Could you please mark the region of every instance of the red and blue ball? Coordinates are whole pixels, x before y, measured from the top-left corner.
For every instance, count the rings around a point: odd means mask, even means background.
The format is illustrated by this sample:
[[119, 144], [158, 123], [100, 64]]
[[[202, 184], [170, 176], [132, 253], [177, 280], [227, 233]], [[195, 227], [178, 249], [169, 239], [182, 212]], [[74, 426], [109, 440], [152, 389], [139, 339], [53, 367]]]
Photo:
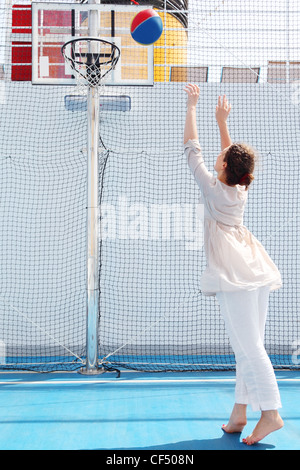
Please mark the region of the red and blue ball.
[[163, 24], [162, 20], [156, 11], [152, 9], [147, 9], [138, 13], [134, 18], [131, 24], [131, 35], [134, 40], [138, 43], [142, 45], [150, 45], [154, 43], [161, 37], [163, 30]]

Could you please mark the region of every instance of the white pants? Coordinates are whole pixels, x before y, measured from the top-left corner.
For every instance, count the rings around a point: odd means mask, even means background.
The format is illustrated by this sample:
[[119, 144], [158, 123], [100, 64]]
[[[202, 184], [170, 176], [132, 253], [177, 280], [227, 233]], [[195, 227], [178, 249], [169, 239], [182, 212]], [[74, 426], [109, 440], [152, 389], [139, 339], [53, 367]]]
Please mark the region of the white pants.
[[265, 287], [249, 291], [225, 292], [217, 293], [217, 298], [219, 302], [227, 331], [236, 359], [236, 403], [251, 405], [253, 411], [275, 410], [281, 407], [281, 403], [279, 391], [274, 371], [271, 363], [264, 346], [264, 336], [269, 297], [269, 287]]

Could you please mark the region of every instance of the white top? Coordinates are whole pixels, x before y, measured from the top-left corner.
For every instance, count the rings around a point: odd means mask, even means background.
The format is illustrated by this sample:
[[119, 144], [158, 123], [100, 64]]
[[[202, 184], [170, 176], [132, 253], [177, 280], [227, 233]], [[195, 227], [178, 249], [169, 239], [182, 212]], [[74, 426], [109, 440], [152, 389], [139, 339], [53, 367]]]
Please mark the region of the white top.
[[260, 242], [255, 238], [243, 224], [243, 216], [248, 194], [244, 185], [229, 186], [221, 182], [208, 171], [204, 163], [199, 142], [195, 140], [189, 140], [184, 147], [189, 166], [201, 191], [204, 208], [204, 244], [207, 263], [207, 267], [201, 277], [201, 290], [204, 295], [214, 295], [222, 290], [228, 292], [243, 289], [250, 290], [269, 285], [271, 291], [280, 288], [282, 284], [280, 273]]

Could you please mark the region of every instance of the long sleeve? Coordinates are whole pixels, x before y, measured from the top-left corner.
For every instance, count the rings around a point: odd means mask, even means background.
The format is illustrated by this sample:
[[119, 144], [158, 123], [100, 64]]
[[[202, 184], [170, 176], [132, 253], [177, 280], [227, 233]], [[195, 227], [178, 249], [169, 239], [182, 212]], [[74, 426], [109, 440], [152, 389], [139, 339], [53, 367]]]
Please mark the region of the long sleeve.
[[194, 139], [188, 141], [185, 145], [185, 153], [189, 167], [203, 195], [206, 195], [210, 187], [215, 184], [216, 179], [207, 169], [204, 162], [199, 141]]

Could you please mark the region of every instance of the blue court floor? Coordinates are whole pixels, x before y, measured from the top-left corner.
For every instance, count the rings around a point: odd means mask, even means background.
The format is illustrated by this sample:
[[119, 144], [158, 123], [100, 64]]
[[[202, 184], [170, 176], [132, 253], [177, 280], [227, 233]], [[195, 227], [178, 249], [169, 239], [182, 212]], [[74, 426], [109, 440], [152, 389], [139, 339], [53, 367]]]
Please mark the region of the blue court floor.
[[121, 377], [117, 379], [115, 373], [107, 373], [93, 377], [88, 377], [75, 373], [36, 374], [32, 373], [0, 373], [0, 450], [155, 450], [160, 451], [169, 450], [300, 450], [300, 372], [282, 371], [277, 374], [283, 405], [281, 415], [285, 423], [284, 428], [268, 436], [257, 445], [250, 447], [242, 443], [242, 438], [251, 432], [259, 417], [259, 413], [253, 413], [250, 409], [248, 415], [248, 423], [242, 434], [227, 435], [221, 429], [222, 424], [227, 422], [233, 405], [235, 380], [233, 373], [226, 372], [204, 373], [167, 373], [151, 374], [128, 372], [122, 372]]

